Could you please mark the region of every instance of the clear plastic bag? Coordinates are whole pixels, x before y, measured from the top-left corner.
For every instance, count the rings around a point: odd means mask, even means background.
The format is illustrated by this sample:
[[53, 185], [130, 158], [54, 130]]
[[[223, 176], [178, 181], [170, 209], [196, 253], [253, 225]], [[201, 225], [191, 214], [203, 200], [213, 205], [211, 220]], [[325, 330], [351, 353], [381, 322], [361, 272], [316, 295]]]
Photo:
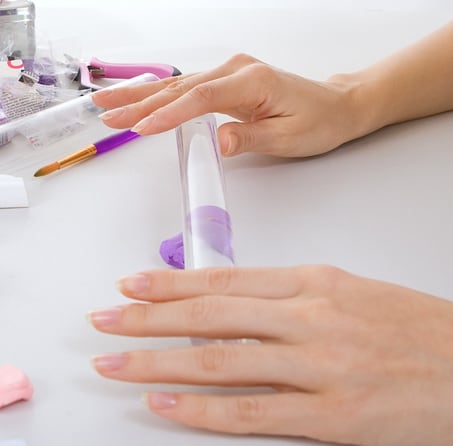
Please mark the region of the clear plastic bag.
[[34, 58], [36, 46], [35, 39], [35, 7], [32, 1], [25, 0], [0, 0], [0, 60], [12, 56], [23, 59]]

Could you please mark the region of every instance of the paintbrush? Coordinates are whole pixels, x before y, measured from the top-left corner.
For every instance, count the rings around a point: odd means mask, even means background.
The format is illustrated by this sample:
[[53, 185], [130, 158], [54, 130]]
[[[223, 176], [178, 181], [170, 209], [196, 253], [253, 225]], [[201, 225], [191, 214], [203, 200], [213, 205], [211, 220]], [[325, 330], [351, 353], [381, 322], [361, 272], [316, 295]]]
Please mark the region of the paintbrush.
[[129, 141], [141, 135], [130, 130], [127, 130], [107, 137], [98, 141], [63, 158], [39, 169], [34, 175], [36, 177], [47, 175], [58, 170], [106, 152], [122, 145]]

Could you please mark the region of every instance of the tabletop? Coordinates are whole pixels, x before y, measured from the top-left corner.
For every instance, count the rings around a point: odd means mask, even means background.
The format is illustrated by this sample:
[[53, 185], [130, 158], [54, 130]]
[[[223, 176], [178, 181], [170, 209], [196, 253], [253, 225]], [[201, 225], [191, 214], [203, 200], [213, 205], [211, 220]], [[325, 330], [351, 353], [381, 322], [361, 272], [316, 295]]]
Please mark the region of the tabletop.
[[[101, 379], [90, 366], [90, 356], [103, 352], [187, 345], [187, 339], [130, 339], [99, 334], [84, 320], [88, 310], [125, 303], [114, 284], [118, 277], [141, 270], [166, 267], [159, 255], [160, 242], [182, 230], [180, 181], [174, 131], [135, 140], [123, 148], [43, 178], [31, 177], [41, 161], [63, 152], [68, 153], [112, 132], [95, 118], [85, 129], [42, 151], [33, 151], [24, 140], [16, 139], [6, 148], [0, 148], [0, 172], [23, 176], [29, 197], [30, 208], [0, 210], [0, 364], [12, 364], [26, 371], [36, 390], [32, 400], [0, 410], [0, 440], [22, 437], [29, 446], [158, 445], [316, 445], [313, 441], [287, 438], [241, 437], [202, 432], [180, 426], [150, 414], [139, 400], [144, 391], [168, 386], [122, 383]], [[325, 156], [293, 160], [248, 154], [224, 160], [228, 206], [233, 223], [236, 263], [241, 266], [280, 266], [310, 263], [331, 264], [362, 275], [397, 283], [453, 300], [453, 189], [452, 185], [453, 145], [453, 113], [444, 114], [393, 126], [347, 144]], [[278, 67], [321, 81], [334, 72], [350, 71], [366, 65], [437, 28], [453, 16], [453, 7], [439, 1], [440, 8], [396, 8], [354, 7], [350, 0], [346, 6], [317, 7], [311, 2], [264, 2], [265, 7], [167, 7], [162, 3], [131, 1], [128, 5], [90, 6], [37, 6], [38, 38], [87, 61], [92, 55], [111, 62], [158, 62], [174, 64], [184, 73], [212, 68], [237, 52], [245, 52]], [[31, 155], [12, 165], [4, 160], [14, 152]], [[228, 118], [218, 115], [219, 124]]]

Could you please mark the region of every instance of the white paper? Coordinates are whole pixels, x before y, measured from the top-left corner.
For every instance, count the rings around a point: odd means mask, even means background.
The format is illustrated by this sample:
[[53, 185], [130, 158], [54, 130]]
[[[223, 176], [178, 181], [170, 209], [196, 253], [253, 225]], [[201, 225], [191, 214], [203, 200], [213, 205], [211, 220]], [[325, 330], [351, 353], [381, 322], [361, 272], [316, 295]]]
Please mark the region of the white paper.
[[0, 209], [5, 208], [13, 208], [28, 207], [28, 200], [26, 191], [24, 183], [22, 178], [9, 175], [0, 175]]

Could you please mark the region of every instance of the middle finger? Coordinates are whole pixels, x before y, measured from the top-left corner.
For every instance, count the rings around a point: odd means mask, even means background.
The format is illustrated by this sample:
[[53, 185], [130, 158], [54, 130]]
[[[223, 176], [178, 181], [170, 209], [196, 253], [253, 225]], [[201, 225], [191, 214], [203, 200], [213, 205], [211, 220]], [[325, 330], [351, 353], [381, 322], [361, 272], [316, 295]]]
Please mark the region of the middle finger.
[[229, 296], [201, 296], [183, 300], [162, 303], [140, 304], [132, 304], [116, 307], [92, 311], [89, 315], [89, 319], [93, 326], [100, 331], [112, 334], [141, 337], [154, 336], [184, 336], [220, 339], [230, 339], [249, 338], [279, 341], [285, 337], [293, 339], [297, 337], [298, 327], [294, 326], [294, 318], [291, 314], [293, 307], [290, 302], [244, 297], [233, 298]]

